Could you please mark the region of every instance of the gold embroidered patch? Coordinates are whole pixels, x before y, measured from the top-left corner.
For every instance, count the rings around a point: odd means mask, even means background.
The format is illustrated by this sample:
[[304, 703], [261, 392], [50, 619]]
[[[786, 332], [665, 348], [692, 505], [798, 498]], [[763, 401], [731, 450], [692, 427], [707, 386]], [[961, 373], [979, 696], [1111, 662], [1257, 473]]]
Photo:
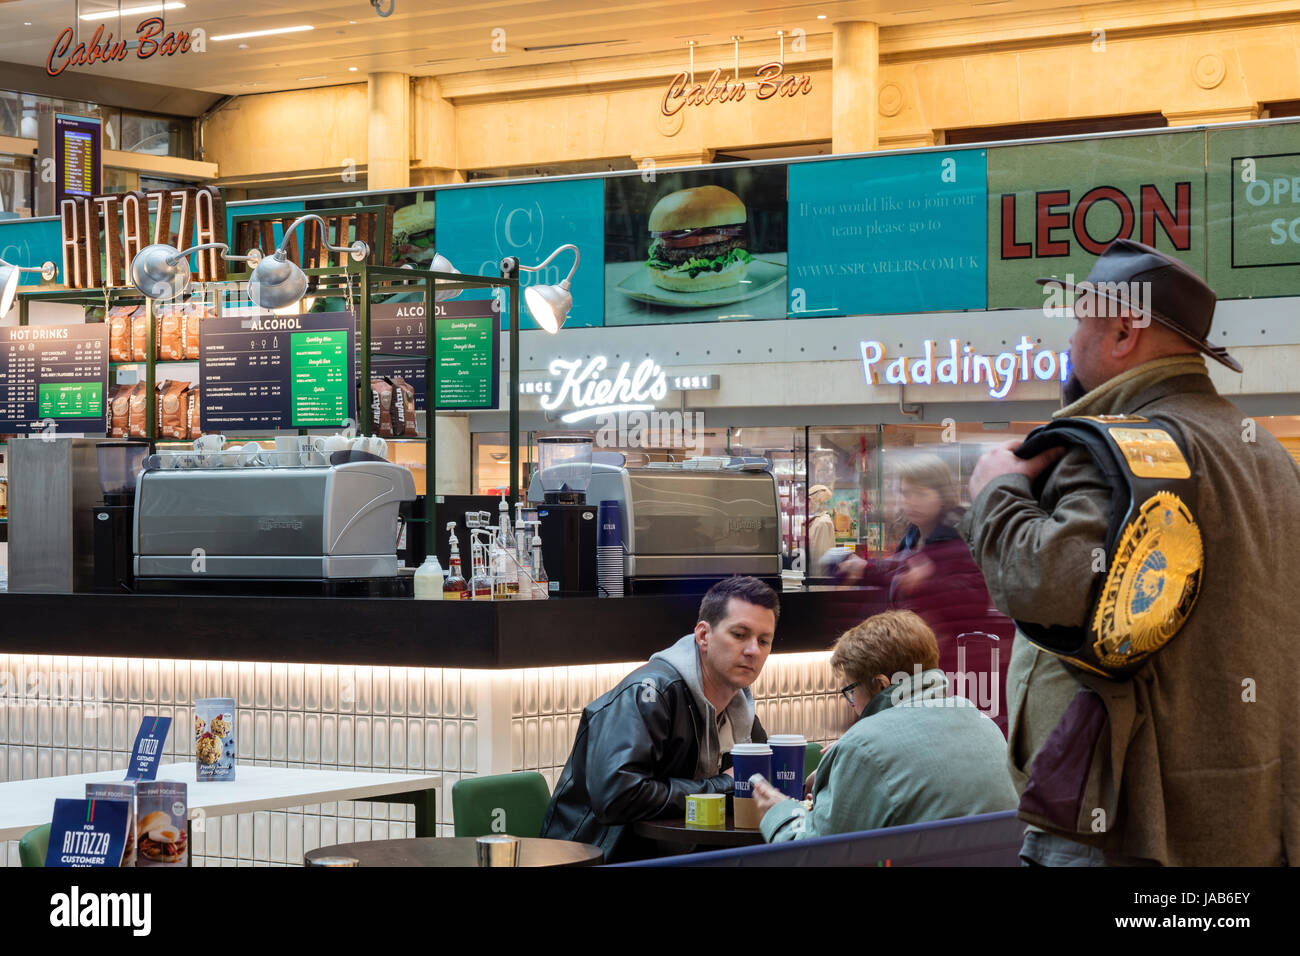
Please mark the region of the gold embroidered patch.
[[1113, 427], [1107, 432], [1119, 449], [1133, 474], [1141, 478], [1174, 479], [1185, 479], [1190, 477], [1190, 469], [1178, 446], [1167, 432], [1159, 428], [1127, 428]]

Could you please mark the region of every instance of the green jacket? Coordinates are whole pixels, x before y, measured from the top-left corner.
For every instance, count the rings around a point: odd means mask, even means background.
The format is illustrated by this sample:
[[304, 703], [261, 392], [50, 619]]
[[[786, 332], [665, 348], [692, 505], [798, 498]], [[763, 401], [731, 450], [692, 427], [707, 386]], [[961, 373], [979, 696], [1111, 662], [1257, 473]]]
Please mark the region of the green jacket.
[[806, 811], [801, 802], [789, 799], [771, 807], [761, 820], [760, 829], [768, 842], [795, 840], [1013, 809], [1018, 799], [1005, 765], [1005, 740], [996, 725], [963, 696], [947, 696], [948, 680], [941, 669], [908, 676], [871, 699], [861, 717], [824, 755], [814, 782], [812, 811]]
[[[1300, 861], [1300, 699], [1293, 685], [1300, 668], [1300, 605], [1294, 596], [1300, 564], [1300, 471], [1279, 442], [1217, 394], [1200, 356], [1187, 355], [1148, 362], [1096, 388], [1057, 415], [1135, 414], [1174, 421], [1182, 434], [1197, 492], [1196, 513], [1206, 552], [1198, 602], [1180, 632], [1128, 681], [1113, 681], [1081, 672], [1017, 634], [1007, 675], [1010, 770], [1018, 790], [1024, 791], [1036, 758], [1081, 689], [1096, 695], [1105, 710], [1105, 722], [1093, 744], [1083, 734], [1068, 748], [1083, 757], [1088, 776], [1073, 805], [1073, 826], [1052, 826], [1021, 808], [1022, 817], [1060, 835], [1120, 856], [1171, 865], [1272, 865]], [[998, 608], [1016, 620], [1081, 627], [1090, 615], [1090, 598], [1112, 506], [1110, 488], [1084, 450], [1070, 450], [1039, 484], [1013, 474], [993, 479], [975, 499], [961, 526]]]

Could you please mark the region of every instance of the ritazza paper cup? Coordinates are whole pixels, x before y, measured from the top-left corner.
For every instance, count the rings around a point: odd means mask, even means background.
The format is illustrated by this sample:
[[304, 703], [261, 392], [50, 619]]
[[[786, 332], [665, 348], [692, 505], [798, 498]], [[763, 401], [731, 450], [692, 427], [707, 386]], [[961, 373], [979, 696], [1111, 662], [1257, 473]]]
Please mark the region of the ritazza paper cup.
[[731, 752], [735, 782], [734, 791], [734, 811], [735, 827], [743, 829], [757, 829], [761, 818], [754, 801], [750, 777], [756, 773], [771, 781], [772, 769], [772, 748], [766, 743], [734, 744]]
[[802, 799], [805, 760], [807, 741], [803, 735], [795, 734], [777, 734], [768, 736], [768, 744], [772, 749], [772, 784], [786, 796], [798, 800]]

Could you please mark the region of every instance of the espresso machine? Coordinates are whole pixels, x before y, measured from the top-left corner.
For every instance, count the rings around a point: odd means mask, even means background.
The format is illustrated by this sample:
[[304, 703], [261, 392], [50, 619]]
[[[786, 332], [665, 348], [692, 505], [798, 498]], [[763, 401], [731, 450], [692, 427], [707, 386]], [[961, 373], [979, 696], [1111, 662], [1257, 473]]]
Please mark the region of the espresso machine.
[[591, 433], [560, 433], [538, 437], [538, 469], [529, 490], [529, 498], [536, 508], [542, 547], [542, 557], [553, 597], [597, 596], [597, 506], [587, 504], [587, 490], [592, 474], [592, 452], [594, 437]]
[[94, 591], [106, 593], [121, 593], [133, 590], [133, 532], [136, 484], [144, 461], [149, 452], [149, 443], [132, 441], [99, 442], [96, 448], [98, 474], [103, 500], [93, 509]]
[[196, 463], [191, 455], [150, 456], [136, 486], [134, 529], [136, 590], [144, 591], [201, 591], [342, 596], [399, 596], [410, 584], [400, 576], [397, 551], [399, 504], [416, 499], [414, 482], [409, 469], [360, 451], [333, 452], [328, 465], [269, 466], [231, 452], [220, 452]]

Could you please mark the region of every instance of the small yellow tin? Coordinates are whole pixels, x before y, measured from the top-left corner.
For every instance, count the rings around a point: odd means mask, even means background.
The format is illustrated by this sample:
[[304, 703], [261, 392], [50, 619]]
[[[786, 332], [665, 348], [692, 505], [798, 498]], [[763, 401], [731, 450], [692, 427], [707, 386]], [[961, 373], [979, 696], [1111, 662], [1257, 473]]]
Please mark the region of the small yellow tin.
[[726, 798], [724, 794], [694, 794], [686, 796], [686, 827], [713, 827], [720, 828], [725, 826], [725, 816]]

